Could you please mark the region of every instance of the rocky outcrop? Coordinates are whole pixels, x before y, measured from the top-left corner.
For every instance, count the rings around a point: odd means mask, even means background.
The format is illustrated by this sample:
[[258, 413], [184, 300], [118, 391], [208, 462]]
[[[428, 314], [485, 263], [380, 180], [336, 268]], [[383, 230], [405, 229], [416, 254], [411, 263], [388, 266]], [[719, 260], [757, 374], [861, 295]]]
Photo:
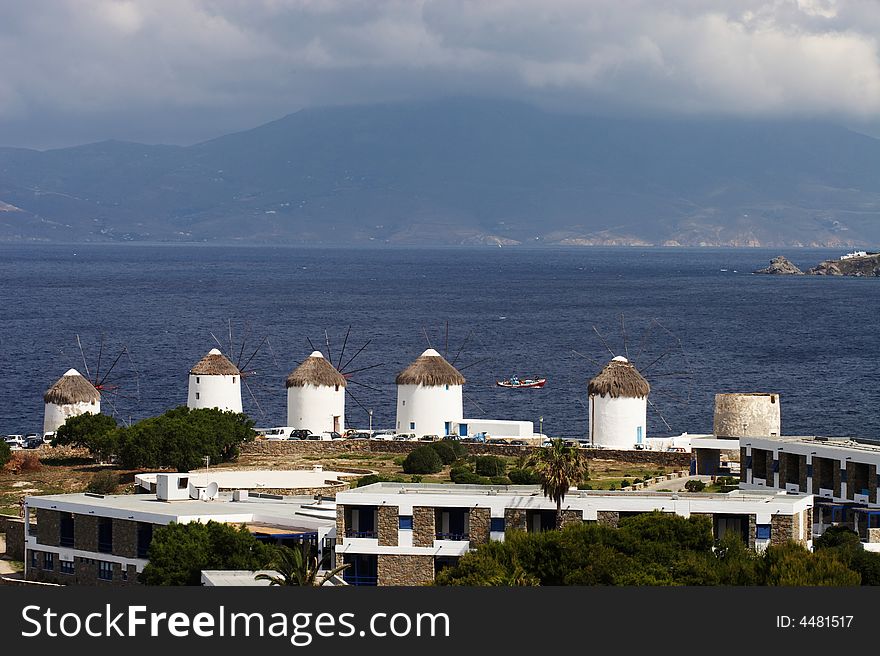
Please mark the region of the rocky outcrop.
[[802, 271], [785, 257], [780, 255], [772, 259], [769, 266], [763, 269], [757, 270], [753, 273], [759, 274], [782, 275], [803, 275]]
[[811, 275], [847, 276], [860, 277], [880, 277], [880, 254], [870, 254], [865, 256], [836, 260], [825, 260], [806, 272]]

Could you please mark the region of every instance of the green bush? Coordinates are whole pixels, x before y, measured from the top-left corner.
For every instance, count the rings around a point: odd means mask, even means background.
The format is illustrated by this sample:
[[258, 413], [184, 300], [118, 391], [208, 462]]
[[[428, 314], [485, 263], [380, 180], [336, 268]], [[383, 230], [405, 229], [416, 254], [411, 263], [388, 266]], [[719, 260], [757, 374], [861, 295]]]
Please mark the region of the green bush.
[[440, 441], [430, 443], [429, 447], [435, 451], [444, 465], [450, 465], [456, 462], [459, 458], [453, 445], [454, 443], [450, 441]]
[[0, 467], [2, 467], [8, 463], [11, 458], [12, 454], [11, 450], [8, 444], [4, 441], [0, 441]]
[[103, 470], [96, 473], [91, 479], [86, 488], [87, 492], [98, 494], [115, 494], [119, 483], [119, 476], [117, 472], [110, 470]]
[[404, 473], [411, 474], [430, 474], [439, 472], [443, 466], [443, 462], [435, 449], [428, 445], [424, 445], [416, 448], [405, 458], [402, 464]]
[[704, 490], [706, 486], [704, 482], [696, 479], [694, 479], [686, 482], [684, 487], [686, 491], [691, 492], [700, 492]]
[[593, 486], [589, 483], [582, 483], [578, 485], [578, 489], [581, 490], [592, 490]]
[[507, 474], [512, 483], [518, 485], [536, 485], [541, 483], [541, 477], [537, 473], [530, 469], [514, 468]]
[[622, 490], [622, 488], [630, 486], [631, 483], [630, 482], [628, 479], [624, 479], [620, 482], [620, 486]]
[[377, 483], [383, 479], [377, 474], [370, 474], [357, 479], [355, 487], [361, 487]]
[[510, 478], [502, 475], [503, 476], [496, 476], [490, 477], [490, 483], [493, 485], [510, 485], [512, 482]]
[[475, 457], [475, 471], [477, 475], [489, 477], [494, 476], [500, 476], [505, 474], [506, 466], [505, 461], [498, 456], [490, 455]]
[[117, 423], [114, 418], [100, 413], [95, 414], [88, 413], [68, 418], [64, 424], [58, 428], [52, 442], [52, 446], [71, 446], [81, 448], [87, 448], [97, 459], [106, 459], [118, 452], [119, 442], [119, 434], [117, 430]]

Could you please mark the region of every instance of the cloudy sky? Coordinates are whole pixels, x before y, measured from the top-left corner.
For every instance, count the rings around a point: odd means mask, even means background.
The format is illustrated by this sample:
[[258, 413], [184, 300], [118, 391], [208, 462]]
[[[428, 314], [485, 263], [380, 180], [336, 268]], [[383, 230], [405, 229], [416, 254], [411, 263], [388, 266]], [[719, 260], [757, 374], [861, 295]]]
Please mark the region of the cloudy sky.
[[875, 126], [880, 110], [880, 7], [873, 0], [415, 0], [30, 0], [0, 3], [0, 144], [43, 148], [111, 138], [170, 143], [191, 143], [274, 119], [305, 106], [426, 98], [448, 95], [483, 95], [521, 100], [567, 111], [644, 114], [826, 117], [851, 125]]

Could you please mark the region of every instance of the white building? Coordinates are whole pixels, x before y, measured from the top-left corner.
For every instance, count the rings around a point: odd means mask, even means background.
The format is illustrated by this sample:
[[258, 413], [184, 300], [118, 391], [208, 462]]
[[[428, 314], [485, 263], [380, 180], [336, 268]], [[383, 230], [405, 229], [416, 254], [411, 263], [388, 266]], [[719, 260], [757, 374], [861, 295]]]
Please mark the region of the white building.
[[629, 450], [638, 445], [644, 445], [647, 437], [646, 425], [647, 421], [647, 398], [650, 392], [650, 385], [634, 366], [624, 357], [616, 355], [588, 385], [589, 407], [589, 437], [591, 445], [602, 448]]
[[[205, 497], [198, 474], [159, 473], [157, 477], [155, 494], [104, 495], [67, 494], [26, 497], [24, 507], [25, 525], [30, 527], [25, 536], [25, 579], [70, 585], [95, 585], [102, 582], [124, 585], [137, 583], [137, 576], [147, 564], [148, 551], [155, 529], [173, 523], [181, 524], [212, 521], [245, 526], [258, 540], [283, 545], [307, 544], [323, 563], [331, 564], [335, 529], [333, 513], [314, 512], [317, 505], [312, 496], [282, 497], [275, 495], [262, 496], [241, 491]], [[30, 522], [36, 515], [36, 525]]]
[[[460, 557], [481, 544], [505, 539], [505, 530], [538, 532], [555, 527], [556, 505], [535, 486], [488, 486], [425, 484], [378, 483], [336, 494], [337, 524], [336, 563], [350, 565], [341, 575], [350, 585], [423, 585], [431, 582], [439, 569], [456, 563]], [[563, 525], [584, 522], [616, 526], [620, 520], [635, 514], [658, 511], [687, 517], [697, 515], [710, 516], [714, 536], [719, 539], [729, 532], [739, 535], [748, 546], [761, 551], [770, 544], [793, 540], [812, 547], [812, 495], [769, 491], [735, 491], [728, 494], [637, 492], [571, 491], [562, 504]]]
[[345, 389], [348, 381], [319, 351], [315, 351], [286, 378], [287, 398], [287, 426], [296, 429], [306, 429], [317, 434], [328, 431], [344, 432], [345, 426]]
[[187, 406], [192, 409], [214, 408], [238, 413], [242, 413], [241, 376], [239, 369], [215, 347], [190, 370], [189, 377]]
[[70, 418], [84, 414], [100, 414], [100, 392], [75, 369], [70, 369], [44, 393], [45, 408], [43, 429], [44, 434], [54, 432]]
[[396, 431], [404, 433], [414, 433], [419, 436], [426, 435], [445, 435], [457, 432], [458, 424], [463, 417], [463, 385], [467, 380], [434, 349], [428, 349], [396, 377], [397, 395]]

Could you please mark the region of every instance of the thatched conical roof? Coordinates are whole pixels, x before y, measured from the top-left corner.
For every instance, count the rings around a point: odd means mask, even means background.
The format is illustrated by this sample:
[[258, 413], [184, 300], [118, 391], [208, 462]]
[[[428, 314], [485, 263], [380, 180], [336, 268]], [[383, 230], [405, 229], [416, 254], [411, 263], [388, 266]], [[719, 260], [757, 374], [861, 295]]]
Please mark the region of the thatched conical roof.
[[75, 369], [70, 369], [47, 390], [44, 395], [44, 402], [59, 405], [64, 405], [82, 403], [95, 403], [100, 401], [100, 393], [92, 384]]
[[650, 392], [650, 386], [648, 382], [639, 372], [634, 365], [622, 356], [617, 356], [610, 361], [595, 378], [588, 383], [588, 395], [634, 398], [646, 398]]
[[417, 385], [428, 386], [463, 385], [466, 381], [463, 375], [450, 364], [434, 349], [428, 349], [404, 370], [396, 376], [396, 385]]
[[217, 349], [213, 349], [204, 357], [190, 370], [190, 374], [197, 375], [240, 375], [239, 369], [225, 356]]
[[286, 388], [303, 387], [307, 385], [318, 387], [344, 387], [348, 384], [345, 378], [330, 362], [326, 360], [320, 351], [315, 351], [286, 378]]

